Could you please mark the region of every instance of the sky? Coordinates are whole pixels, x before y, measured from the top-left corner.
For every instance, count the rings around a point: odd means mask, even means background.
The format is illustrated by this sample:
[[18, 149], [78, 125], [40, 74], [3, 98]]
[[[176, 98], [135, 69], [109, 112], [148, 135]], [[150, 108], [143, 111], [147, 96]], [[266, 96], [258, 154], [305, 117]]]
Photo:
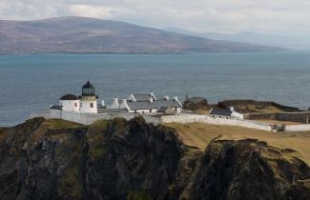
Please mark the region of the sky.
[[158, 28], [175, 27], [197, 32], [218, 32], [223, 33], [254, 32], [278, 35], [287, 35], [306, 36], [310, 35], [310, 0], [189, 0], [87, 0], [0, 0], [0, 19], [7, 20], [29, 20], [65, 16], [81, 16], [123, 21], [139, 25]]

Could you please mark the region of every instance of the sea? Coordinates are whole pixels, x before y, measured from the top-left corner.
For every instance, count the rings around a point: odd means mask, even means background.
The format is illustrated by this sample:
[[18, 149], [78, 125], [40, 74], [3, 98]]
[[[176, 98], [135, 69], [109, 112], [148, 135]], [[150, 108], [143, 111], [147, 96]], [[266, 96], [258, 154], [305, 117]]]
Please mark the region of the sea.
[[231, 99], [251, 99], [267, 101], [274, 101], [282, 104], [306, 109], [310, 108], [310, 52], [302, 51], [281, 51], [275, 52], [227, 53], [198, 53], [176, 54], [50, 54], [28, 55], [0, 55], [0, 127], [12, 126], [25, 121], [32, 115], [47, 112], [51, 104], [57, 104], [61, 96], [68, 93], [81, 94], [81, 87], [88, 81], [94, 84], [100, 99], [104, 99], [107, 104], [115, 97], [122, 98], [132, 93], [143, 93], [154, 92], [156, 96], [162, 97], [166, 94], [172, 97], [177, 95], [180, 100], [184, 100], [186, 95], [190, 97], [195, 96], [205, 97], [211, 104], [222, 100]]

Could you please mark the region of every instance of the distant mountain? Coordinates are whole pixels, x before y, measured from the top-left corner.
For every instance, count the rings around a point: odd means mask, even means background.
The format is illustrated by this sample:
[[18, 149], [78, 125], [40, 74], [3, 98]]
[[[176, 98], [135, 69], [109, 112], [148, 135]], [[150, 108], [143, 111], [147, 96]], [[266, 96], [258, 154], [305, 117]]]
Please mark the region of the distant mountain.
[[280, 50], [278, 48], [267, 46], [233, 42], [212, 40], [199, 37], [186, 35], [150, 28], [139, 26], [117, 21], [102, 20], [90, 18], [74, 17], [61, 17], [43, 20], [27, 21], [12, 21], [0, 20], [0, 53], [4, 54], [21, 53], [170, 53], [193, 52], [237, 52], [260, 51], [267, 51]]
[[201, 33], [193, 32], [177, 28], [169, 27], [171, 28], [166, 28], [163, 30], [168, 31], [175, 33], [188, 35], [216, 40], [221, 40], [237, 42], [257, 44], [261, 45], [274, 46], [291, 49], [310, 49], [310, 39], [308, 38], [297, 37], [289, 36], [283, 36], [263, 34], [252, 32], [242, 32], [234, 34], [226, 34], [209, 32], [205, 33]]

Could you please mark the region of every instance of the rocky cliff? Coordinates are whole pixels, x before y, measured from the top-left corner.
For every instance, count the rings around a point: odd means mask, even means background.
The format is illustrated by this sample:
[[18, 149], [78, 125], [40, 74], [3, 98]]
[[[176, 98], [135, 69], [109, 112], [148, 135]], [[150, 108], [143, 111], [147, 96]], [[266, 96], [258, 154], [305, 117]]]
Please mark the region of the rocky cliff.
[[212, 141], [203, 153], [194, 148], [185, 146], [178, 138], [174, 130], [166, 127], [146, 124], [143, 118], [136, 118], [130, 121], [119, 119], [108, 121], [99, 121], [89, 126], [84, 126], [60, 120], [45, 120], [41, 118], [35, 118], [17, 126], [0, 129], [0, 199], [100, 199], [104, 200], [115, 199], [228, 199], [310, 199], [310, 169], [304, 162], [289, 155], [292, 150], [283, 150], [270, 147], [266, 143], [253, 140], [233, 141]]

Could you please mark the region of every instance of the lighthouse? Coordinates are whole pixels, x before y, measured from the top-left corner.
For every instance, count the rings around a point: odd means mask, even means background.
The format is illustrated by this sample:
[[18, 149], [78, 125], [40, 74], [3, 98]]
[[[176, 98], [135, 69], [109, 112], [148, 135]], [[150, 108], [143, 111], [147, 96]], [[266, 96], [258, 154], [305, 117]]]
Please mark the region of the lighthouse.
[[80, 97], [80, 112], [83, 113], [97, 113], [97, 101], [98, 97], [95, 92], [95, 87], [88, 81], [84, 86], [83, 84], [82, 90], [82, 94]]

